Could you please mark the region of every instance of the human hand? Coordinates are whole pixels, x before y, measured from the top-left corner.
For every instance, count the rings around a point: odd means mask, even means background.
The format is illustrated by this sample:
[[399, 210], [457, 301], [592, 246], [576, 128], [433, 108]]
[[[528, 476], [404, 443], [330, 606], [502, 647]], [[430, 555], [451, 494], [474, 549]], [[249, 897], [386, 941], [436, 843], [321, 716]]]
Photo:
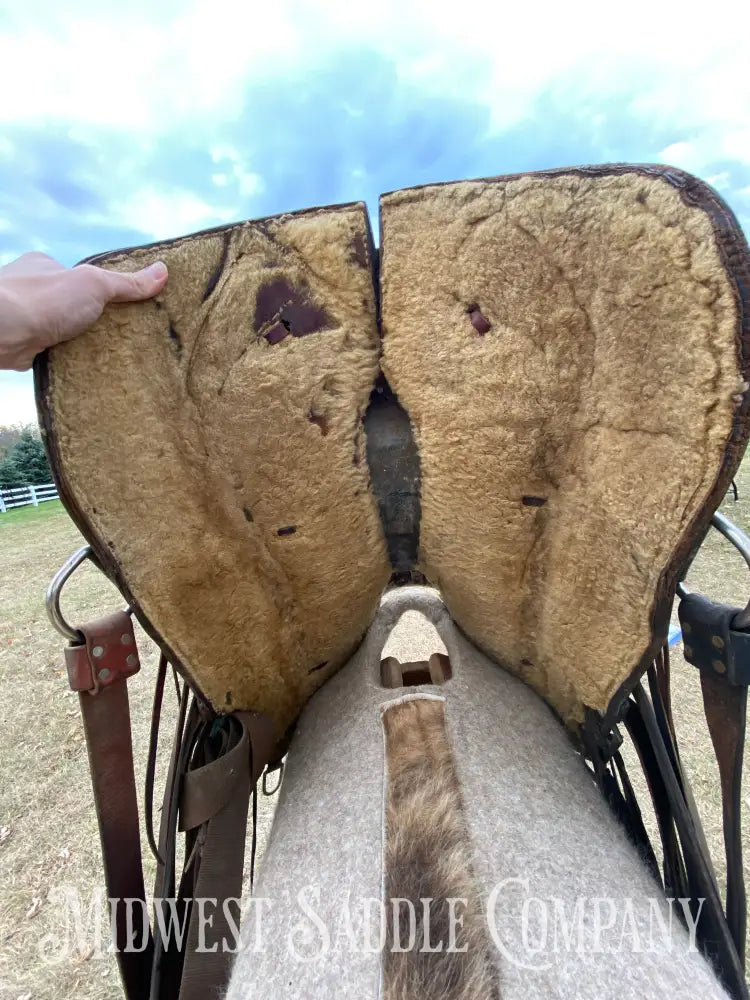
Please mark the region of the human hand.
[[26, 370], [32, 366], [34, 356], [42, 350], [74, 337], [85, 330], [97, 320], [108, 303], [138, 301], [151, 298], [163, 288], [168, 277], [166, 265], [159, 261], [139, 271], [127, 273], [110, 271], [88, 264], [67, 268], [47, 255], [40, 253], [28, 253], [0, 269], [0, 369]]

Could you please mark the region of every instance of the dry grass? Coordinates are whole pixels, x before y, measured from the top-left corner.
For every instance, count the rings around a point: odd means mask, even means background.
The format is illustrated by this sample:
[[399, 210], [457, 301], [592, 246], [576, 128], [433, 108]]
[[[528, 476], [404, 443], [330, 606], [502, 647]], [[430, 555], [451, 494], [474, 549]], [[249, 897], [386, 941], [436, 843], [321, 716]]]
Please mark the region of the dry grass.
[[[44, 609], [44, 592], [53, 573], [83, 540], [59, 503], [48, 503], [37, 510], [27, 509], [0, 515], [0, 693], [0, 827], [9, 831], [0, 844], [0, 998], [38, 1000], [108, 1000], [122, 997], [114, 957], [92, 953], [90, 948], [53, 965], [39, 955], [44, 936], [59, 931], [65, 907], [47, 898], [51, 888], [70, 885], [86, 899], [103, 885], [97, 828], [91, 802], [87, 761], [76, 697], [69, 692], [62, 657], [63, 639], [49, 626]], [[84, 621], [123, 606], [117, 590], [88, 563], [66, 585], [62, 608], [71, 622]], [[142, 792], [153, 682], [158, 656], [155, 645], [137, 628], [143, 671], [129, 682], [135, 746], [140, 750], [136, 764], [138, 788]], [[162, 733], [161, 776], [175, 718], [173, 689], [167, 688]], [[264, 840], [271, 814], [271, 800], [260, 797], [260, 843]], [[147, 884], [153, 880], [153, 864], [147, 860]]]
[[[70, 885], [85, 896], [101, 885], [98, 835], [90, 800], [87, 763], [75, 697], [68, 693], [61, 653], [61, 639], [47, 624], [42, 599], [51, 574], [82, 541], [77, 531], [57, 502], [0, 517], [0, 748], [2, 771], [0, 778], [0, 829], [0, 869], [0, 999], [61, 1000], [72, 996], [84, 1000], [121, 997], [114, 959], [85, 951], [54, 965], [42, 960], [39, 951], [44, 936], [56, 931], [63, 911], [47, 897], [51, 887]], [[697, 672], [674, 653], [675, 712], [682, 751], [721, 877], [722, 869], [720, 797], [715, 763], [704, 723]], [[692, 586], [728, 603], [743, 604], [750, 590], [750, 575], [727, 541], [712, 533], [698, 558], [689, 580]], [[89, 565], [78, 572], [65, 591], [69, 619], [76, 622], [122, 605], [116, 590]], [[130, 684], [135, 744], [140, 750], [136, 763], [138, 784], [142, 788], [152, 685], [157, 655], [154, 645], [141, 633], [139, 639], [143, 670]], [[740, 526], [750, 530], [750, 460], [739, 475], [740, 502], [727, 501], [724, 509]], [[261, 844], [271, 818], [271, 801], [261, 799]], [[171, 730], [173, 703], [169, 700], [163, 731], [163, 750]]]
[[[723, 844], [721, 798], [718, 770], [705, 719], [698, 671], [684, 661], [681, 642], [672, 648], [672, 688], [673, 712], [681, 759], [699, 810], [721, 890], [725, 891], [726, 869]], [[733, 546], [716, 531], [712, 529], [694, 562], [686, 580], [690, 589], [703, 593], [718, 601], [743, 608], [750, 597], [750, 572]], [[740, 499], [736, 503], [729, 492], [720, 510], [746, 532], [750, 534], [750, 453], [743, 462], [736, 479]], [[748, 822], [750, 799], [750, 785], [744, 793], [743, 836], [746, 881], [750, 884], [750, 826]], [[625, 760], [641, 803], [649, 802], [645, 784], [641, 778], [635, 754], [626, 747]], [[653, 843], [658, 844], [655, 819], [649, 809], [643, 812]], [[744, 769], [746, 776], [750, 765], [750, 749], [746, 746]], [[672, 618], [677, 623], [676, 608]]]

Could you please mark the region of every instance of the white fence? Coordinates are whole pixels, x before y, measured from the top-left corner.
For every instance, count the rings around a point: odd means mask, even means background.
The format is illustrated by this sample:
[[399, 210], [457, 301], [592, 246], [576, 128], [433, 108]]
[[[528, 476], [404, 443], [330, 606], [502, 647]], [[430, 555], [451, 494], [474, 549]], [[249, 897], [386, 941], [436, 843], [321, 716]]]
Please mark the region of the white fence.
[[57, 487], [53, 484], [31, 486], [29, 485], [12, 489], [0, 489], [0, 515], [13, 508], [30, 505], [37, 506], [44, 501], [58, 499]]

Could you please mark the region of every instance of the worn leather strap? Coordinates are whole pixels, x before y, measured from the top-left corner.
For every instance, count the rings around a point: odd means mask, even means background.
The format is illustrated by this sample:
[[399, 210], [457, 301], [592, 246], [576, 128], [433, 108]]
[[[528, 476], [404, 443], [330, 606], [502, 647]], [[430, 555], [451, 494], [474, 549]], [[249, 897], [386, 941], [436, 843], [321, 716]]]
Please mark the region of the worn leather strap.
[[[157, 865], [154, 894], [155, 918], [158, 925], [160, 913], [164, 927], [169, 925], [172, 916], [182, 927], [187, 903], [176, 894], [176, 879], [175, 875], [179, 801], [181, 784], [201, 721], [196, 701], [191, 696], [188, 686], [183, 682], [180, 699], [180, 705], [163, 799], [159, 838], [159, 855], [161, 860]], [[149, 1000], [173, 1000], [178, 997], [185, 949], [177, 947], [174, 936], [167, 941], [160, 934], [156, 934], [150, 985]], [[168, 900], [174, 901], [174, 910], [169, 907]]]
[[746, 896], [743, 865], [741, 819], [741, 792], [746, 720], [747, 686], [729, 684], [726, 677], [709, 670], [701, 670], [700, 675], [705, 714], [718, 765], [722, 792], [723, 828], [727, 867], [726, 916], [740, 960], [744, 968], [746, 931]]
[[671, 687], [669, 677], [668, 647], [665, 646], [646, 674], [655, 717], [663, 738], [664, 743], [672, 763], [675, 775], [688, 807], [693, 823], [695, 834], [718, 891], [718, 883], [700, 815], [687, 774], [682, 766], [671, 710]]
[[[180, 1000], [201, 1000], [227, 987], [236, 942], [225, 904], [230, 907], [235, 926], [239, 926], [245, 842], [250, 794], [275, 751], [275, 730], [270, 718], [259, 714], [242, 712], [216, 721], [228, 730], [222, 745], [222, 755], [212, 759], [210, 746], [206, 747], [205, 763], [191, 768], [184, 777], [180, 813], [180, 828], [199, 832], [192, 849], [196, 850], [190, 882], [193, 898], [216, 900], [209, 911], [202, 914], [199, 905], [192, 903], [188, 936], [179, 995]], [[205, 922], [205, 916], [211, 917], [210, 929]]]
[[705, 714], [719, 770], [722, 794], [723, 827], [727, 868], [726, 918], [741, 963], [744, 968], [746, 924], [746, 896], [743, 865], [741, 826], [741, 790], [746, 721], [747, 687], [750, 682], [750, 632], [734, 625], [740, 614], [740, 609], [714, 602], [699, 594], [689, 594], [680, 602], [679, 613], [684, 639], [685, 659], [699, 669]]
[[[116, 900], [113, 927], [118, 964], [126, 997], [130, 1000], [140, 1000], [147, 996], [153, 946], [146, 912], [137, 800], [134, 773], [127, 679], [140, 668], [131, 619], [126, 613], [118, 612], [81, 627], [86, 644], [66, 647], [65, 656], [71, 688], [78, 691], [87, 747], [93, 792], [100, 834], [107, 897]], [[132, 906], [130, 928], [125, 905], [125, 899], [141, 901]], [[148, 942], [144, 950], [138, 951], [131, 946], [139, 947], [145, 938]]]
[[[274, 725], [267, 716], [245, 712], [210, 720], [202, 716], [195, 699], [188, 712], [189, 690], [184, 686], [164, 799], [155, 892], [158, 907], [164, 897], [176, 899], [177, 914], [188, 914], [189, 926], [185, 946], [165, 950], [160, 941], [155, 948], [147, 916], [128, 696], [126, 682], [140, 667], [131, 619], [126, 612], [116, 612], [79, 628], [85, 642], [64, 650], [70, 685], [79, 695], [99, 827], [107, 896], [116, 901], [112, 928], [126, 1000], [141, 1000], [145, 998], [201, 1000], [227, 986], [232, 954], [222, 943], [234, 944], [234, 933], [223, 901], [241, 897], [249, 797], [266, 765], [279, 755]], [[199, 948], [204, 930], [201, 911], [188, 897], [216, 899], [208, 949]], [[174, 865], [177, 829], [187, 831], [188, 858], [177, 895]], [[166, 663], [160, 664], [155, 705], [161, 705]], [[154, 728], [158, 729], [158, 709], [154, 711], [150, 757], [155, 754]], [[231, 917], [239, 925], [239, 904]], [[128, 914], [124, 900], [135, 900]], [[214, 940], [220, 943], [215, 953], [210, 950]]]
[[623, 721], [630, 736], [639, 759], [649, 792], [658, 828], [662, 851], [664, 889], [668, 897], [683, 898], [689, 895], [684, 862], [663, 778], [657, 763], [653, 747], [650, 741], [641, 715], [632, 699], [627, 705]]
[[653, 761], [662, 782], [668, 809], [678, 834], [687, 877], [688, 895], [694, 905], [699, 898], [704, 901], [697, 927], [699, 943], [730, 995], [737, 1000], [750, 1000], [743, 967], [725, 916], [712, 869], [696, 829], [696, 819], [686, 798], [655, 715], [653, 706], [644, 688], [639, 683], [633, 691], [632, 716], [637, 716], [653, 752]]

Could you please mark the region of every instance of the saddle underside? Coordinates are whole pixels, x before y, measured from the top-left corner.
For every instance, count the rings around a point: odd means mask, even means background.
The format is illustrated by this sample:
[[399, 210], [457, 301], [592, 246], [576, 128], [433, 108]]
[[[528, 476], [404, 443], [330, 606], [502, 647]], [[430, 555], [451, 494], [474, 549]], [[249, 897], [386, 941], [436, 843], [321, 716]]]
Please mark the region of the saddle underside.
[[[608, 166], [414, 188], [382, 197], [380, 267], [362, 203], [279, 216], [96, 258], [99, 265], [127, 271], [160, 257], [171, 271], [166, 290], [149, 303], [110, 306], [93, 330], [37, 359], [36, 380], [41, 419], [61, 496], [102, 564], [131, 601], [141, 622], [216, 709], [265, 711], [283, 733], [315, 689], [343, 664], [361, 640], [394, 568], [393, 509], [407, 508], [416, 532], [412, 569], [439, 587], [457, 625], [493, 659], [531, 684], [573, 728], [589, 708], [603, 713], [638, 678], [665, 638], [675, 584], [698, 546], [739, 462], [747, 439], [748, 247], [733, 216], [710, 187], [668, 168]], [[384, 388], [398, 398], [411, 444], [395, 456], [409, 467], [413, 489], [392, 472], [382, 424], [371, 415]]]

